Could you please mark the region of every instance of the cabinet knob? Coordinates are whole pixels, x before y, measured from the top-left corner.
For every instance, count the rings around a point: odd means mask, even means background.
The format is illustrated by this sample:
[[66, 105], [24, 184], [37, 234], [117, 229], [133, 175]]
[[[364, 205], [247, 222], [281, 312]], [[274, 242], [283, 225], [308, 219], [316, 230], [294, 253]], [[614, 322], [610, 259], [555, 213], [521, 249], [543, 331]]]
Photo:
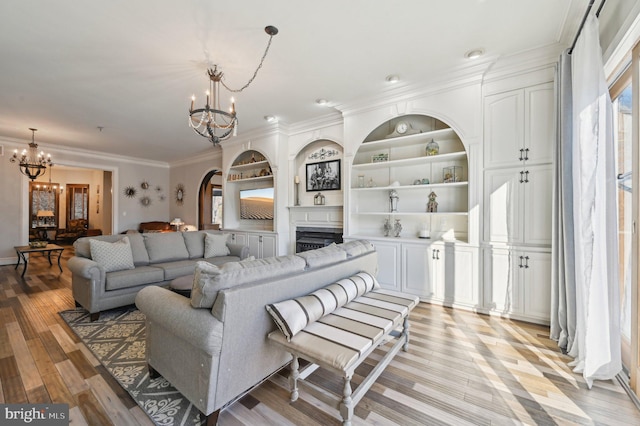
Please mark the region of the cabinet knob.
[[520, 178], [519, 182], [522, 183], [524, 183], [524, 177], [523, 179], [524, 171], [520, 171]]
[[529, 150], [529, 148], [527, 148], [524, 150], [525, 154], [524, 160], [528, 161], [529, 160], [528, 156]]
[[524, 149], [521, 148], [519, 151], [520, 151], [519, 161], [523, 161], [524, 159], [523, 155]]
[[519, 256], [520, 261], [519, 263], [519, 267], [521, 268], [525, 267], [523, 265], [523, 256]]
[[525, 178], [524, 182], [527, 183], [529, 182], [528, 175], [529, 177], [529, 171], [527, 171], [529, 170], [525, 171]]
[[529, 268], [528, 262], [529, 258], [529, 256], [526, 256], [524, 257], [525, 261], [525, 266], [524, 266], [525, 268]]

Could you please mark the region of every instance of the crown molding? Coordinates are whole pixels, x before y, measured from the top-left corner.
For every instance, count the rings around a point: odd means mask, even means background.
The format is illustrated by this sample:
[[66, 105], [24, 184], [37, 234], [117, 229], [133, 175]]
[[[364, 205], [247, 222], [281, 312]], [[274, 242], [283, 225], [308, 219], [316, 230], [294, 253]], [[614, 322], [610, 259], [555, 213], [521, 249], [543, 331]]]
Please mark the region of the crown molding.
[[[56, 155], [64, 156], [66, 154], [76, 155], [83, 158], [90, 159], [93, 161], [98, 160], [99, 162], [112, 161], [119, 164], [122, 163], [154, 167], [169, 168], [170, 164], [166, 162], [146, 159], [134, 157], [130, 157], [97, 151], [58, 145], [50, 145], [38, 142], [38, 148], [50, 154], [51, 154], [54, 165], [56, 164]], [[28, 140], [5, 137], [0, 137], [0, 142], [6, 142], [14, 145], [19, 150], [21, 145], [28, 145], [32, 140]], [[62, 161], [61, 165], [65, 165]]]

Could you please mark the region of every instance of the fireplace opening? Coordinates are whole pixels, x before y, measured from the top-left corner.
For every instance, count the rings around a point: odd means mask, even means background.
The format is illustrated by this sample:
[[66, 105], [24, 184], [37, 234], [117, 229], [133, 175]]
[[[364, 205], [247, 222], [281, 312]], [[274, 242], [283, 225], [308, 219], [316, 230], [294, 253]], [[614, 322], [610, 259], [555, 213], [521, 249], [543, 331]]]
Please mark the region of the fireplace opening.
[[343, 242], [342, 236], [343, 232], [342, 228], [307, 227], [298, 227], [296, 230], [296, 253], [298, 253], [324, 247], [334, 243], [338, 244]]

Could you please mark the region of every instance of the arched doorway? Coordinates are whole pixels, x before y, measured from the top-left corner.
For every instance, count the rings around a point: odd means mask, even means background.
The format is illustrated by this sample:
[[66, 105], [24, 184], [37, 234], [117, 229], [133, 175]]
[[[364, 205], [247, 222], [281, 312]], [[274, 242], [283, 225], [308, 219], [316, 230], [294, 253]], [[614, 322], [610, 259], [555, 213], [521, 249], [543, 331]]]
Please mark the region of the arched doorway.
[[222, 204], [223, 200], [222, 187], [222, 171], [215, 169], [206, 174], [201, 183], [199, 190], [199, 202], [198, 229], [219, 229], [222, 225]]

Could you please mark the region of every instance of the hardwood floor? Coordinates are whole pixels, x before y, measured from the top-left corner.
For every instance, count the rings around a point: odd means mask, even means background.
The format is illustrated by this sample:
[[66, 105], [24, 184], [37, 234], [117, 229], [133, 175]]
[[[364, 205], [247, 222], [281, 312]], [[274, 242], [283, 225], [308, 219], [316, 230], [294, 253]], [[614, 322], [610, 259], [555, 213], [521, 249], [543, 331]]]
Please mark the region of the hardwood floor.
[[[422, 303], [411, 314], [411, 344], [407, 353], [400, 352], [356, 408], [355, 425], [407, 425], [580, 424], [623, 425], [640, 424], [640, 413], [615, 381], [598, 381], [590, 391], [581, 376], [575, 374], [566, 366], [569, 358], [561, 354], [553, 341], [546, 338], [549, 328], [438, 307]], [[24, 279], [20, 278], [21, 266], [16, 272], [13, 266], [0, 266], [0, 403], [69, 403], [71, 422], [75, 425], [151, 425], [151, 421], [66, 325], [56, 312], [75, 307], [70, 291], [71, 279], [66, 264], [74, 249], [68, 246], [63, 255], [63, 273], [39, 256], [32, 259]], [[263, 384], [241, 400], [227, 408], [220, 416], [219, 424], [225, 426], [269, 424], [286, 425], [339, 425], [337, 410], [301, 390], [300, 400], [290, 405], [285, 371]], [[338, 378], [318, 369], [308, 379], [340, 394], [341, 386]], [[375, 359], [381, 357], [381, 352], [377, 352], [357, 370], [356, 384], [372, 367]]]

